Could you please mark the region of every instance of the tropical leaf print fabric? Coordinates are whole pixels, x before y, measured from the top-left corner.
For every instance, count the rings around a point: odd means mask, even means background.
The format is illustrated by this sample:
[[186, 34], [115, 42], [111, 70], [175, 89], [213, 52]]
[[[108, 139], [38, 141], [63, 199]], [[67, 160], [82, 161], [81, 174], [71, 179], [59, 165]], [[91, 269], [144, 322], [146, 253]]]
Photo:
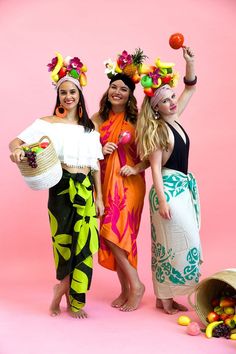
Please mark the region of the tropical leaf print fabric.
[[150, 191], [149, 196], [151, 223], [152, 249], [152, 273], [154, 289], [156, 296], [161, 299], [172, 298], [176, 295], [182, 295], [186, 294], [198, 283], [200, 274], [200, 265], [202, 261], [201, 249], [199, 233], [200, 219], [200, 208], [198, 191], [196, 181], [192, 174], [186, 175], [178, 171], [163, 168], [162, 173], [164, 188], [166, 199], [170, 206], [171, 220], [167, 220], [162, 218], [159, 213], [159, 209], [158, 198], [153, 185]]
[[64, 170], [62, 179], [58, 184], [49, 190], [49, 199], [48, 204], [50, 225], [53, 245], [53, 249], [57, 278], [59, 280], [63, 280], [68, 274], [70, 277], [70, 289], [69, 294], [71, 309], [74, 313], [84, 306], [85, 302], [85, 295], [91, 284], [93, 261], [92, 255], [98, 250], [98, 234], [97, 221], [93, 195], [92, 178], [90, 172], [87, 176], [81, 173], [71, 174]]
[[[143, 173], [133, 176], [125, 177], [121, 176], [120, 171], [121, 167], [125, 164], [132, 166], [136, 165], [139, 161], [136, 150], [135, 137], [135, 128], [128, 122], [124, 118], [124, 113], [115, 114], [110, 111], [109, 119], [102, 124], [100, 128], [101, 142], [103, 146], [108, 142], [113, 142], [118, 145], [118, 149], [114, 151], [111, 155], [106, 155], [104, 159], [100, 162], [101, 164], [102, 189], [105, 208], [105, 213], [101, 220], [100, 227], [100, 238], [99, 263], [108, 269], [115, 270], [116, 266], [115, 260], [113, 255], [106, 243], [105, 240], [111, 241], [122, 249], [126, 251], [130, 263], [133, 267], [137, 268], [137, 248], [136, 241], [140, 223], [145, 191], [145, 182]], [[122, 132], [130, 132], [131, 139], [128, 143], [121, 146], [119, 144], [119, 137]]]

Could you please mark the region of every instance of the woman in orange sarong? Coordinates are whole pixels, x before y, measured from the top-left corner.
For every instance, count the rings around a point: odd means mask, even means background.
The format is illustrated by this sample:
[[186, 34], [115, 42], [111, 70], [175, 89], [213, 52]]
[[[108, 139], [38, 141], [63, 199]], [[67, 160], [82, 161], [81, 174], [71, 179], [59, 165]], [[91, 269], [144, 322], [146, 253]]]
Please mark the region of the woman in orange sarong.
[[104, 159], [101, 164], [101, 174], [103, 198], [105, 207], [105, 212], [100, 223], [100, 236], [99, 263], [108, 269], [116, 271], [121, 285], [121, 294], [112, 302], [112, 306], [118, 308], [123, 311], [133, 311], [138, 307], [143, 295], [145, 288], [139, 278], [137, 271], [137, 249], [136, 240], [139, 228], [143, 206], [145, 191], [144, 169], [148, 166], [148, 162], [140, 162], [136, 149], [135, 138], [135, 127], [137, 116], [137, 102], [133, 94], [135, 85], [129, 77], [123, 74], [118, 74], [112, 78], [108, 89], [103, 96], [100, 103], [100, 110], [92, 118], [100, 133], [103, 149]]

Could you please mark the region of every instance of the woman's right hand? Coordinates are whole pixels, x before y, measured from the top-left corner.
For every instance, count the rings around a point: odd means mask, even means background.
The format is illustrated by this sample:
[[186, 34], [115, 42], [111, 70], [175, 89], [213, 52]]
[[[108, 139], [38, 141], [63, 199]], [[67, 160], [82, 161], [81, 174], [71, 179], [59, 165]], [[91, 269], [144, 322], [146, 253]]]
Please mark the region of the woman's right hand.
[[11, 153], [10, 158], [12, 161], [12, 162], [17, 163], [21, 162], [25, 155], [25, 154], [24, 150], [20, 148], [17, 148]]
[[171, 216], [169, 204], [165, 201], [159, 204], [159, 212], [162, 218], [169, 220], [171, 219]]
[[107, 142], [103, 147], [102, 149], [103, 155], [111, 154], [116, 150], [118, 146], [115, 143], [111, 142]]

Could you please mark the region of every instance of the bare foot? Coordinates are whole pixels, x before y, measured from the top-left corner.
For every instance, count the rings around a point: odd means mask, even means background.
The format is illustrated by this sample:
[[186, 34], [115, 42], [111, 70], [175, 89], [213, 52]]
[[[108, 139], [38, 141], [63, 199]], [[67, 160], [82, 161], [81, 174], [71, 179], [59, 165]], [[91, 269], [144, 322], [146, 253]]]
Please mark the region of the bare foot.
[[179, 310], [180, 311], [188, 311], [188, 308], [185, 306], [176, 302], [177, 301], [173, 301], [173, 307]]
[[174, 306], [174, 302], [173, 299], [157, 299], [156, 302], [156, 306], [157, 308], [161, 308], [163, 309], [165, 313], [170, 314], [174, 314], [178, 312], [180, 310]]
[[131, 289], [130, 292], [128, 299], [120, 308], [120, 310], [124, 312], [128, 312], [133, 311], [137, 309], [142, 299], [143, 295], [145, 291], [145, 287], [141, 282], [139, 288], [136, 289], [132, 291]]
[[119, 296], [119, 297], [114, 300], [111, 304], [111, 306], [115, 308], [119, 308], [123, 305], [125, 304], [125, 303], [128, 299], [128, 292], [122, 292]]
[[68, 309], [68, 313], [69, 313], [71, 317], [76, 318], [83, 319], [88, 317], [87, 313], [82, 309], [78, 310], [80, 311], [74, 312], [70, 309]]
[[61, 313], [60, 306], [61, 299], [63, 295], [63, 294], [61, 290], [60, 284], [56, 284], [53, 288], [53, 299], [49, 309], [50, 315], [54, 317], [59, 315]]
[[[180, 304], [173, 300], [172, 305], [174, 309], [176, 309], [180, 311], [188, 311], [188, 308], [185, 306], [181, 304]], [[163, 310], [163, 304], [161, 299], [157, 298], [156, 301], [156, 307], [158, 308], [162, 308]]]

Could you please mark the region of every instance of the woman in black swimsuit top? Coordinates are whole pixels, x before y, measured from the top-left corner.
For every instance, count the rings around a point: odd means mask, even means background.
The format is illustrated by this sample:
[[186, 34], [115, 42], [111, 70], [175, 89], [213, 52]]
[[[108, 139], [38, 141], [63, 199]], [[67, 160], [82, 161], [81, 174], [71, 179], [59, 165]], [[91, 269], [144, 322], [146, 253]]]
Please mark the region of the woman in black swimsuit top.
[[[156, 89], [153, 96], [144, 98], [137, 125], [137, 134], [138, 146], [141, 159], [148, 159], [152, 168], [153, 185], [149, 194], [152, 240], [152, 263], [153, 285], [156, 298], [156, 308], [162, 308], [167, 314], [173, 314], [179, 311], [187, 311], [186, 307], [174, 301], [174, 296], [188, 294], [198, 281], [199, 277], [199, 266], [201, 262], [201, 250], [199, 232], [199, 206], [196, 183], [192, 174], [188, 172], [189, 139], [185, 131], [178, 122], [179, 118], [195, 90], [196, 78], [194, 68], [194, 54], [190, 48], [183, 48], [183, 56], [186, 62], [186, 72], [184, 80], [185, 88], [178, 100], [171, 86], [171, 81], [168, 85], [162, 81], [162, 77], [156, 80], [161, 80], [161, 86]], [[157, 69], [150, 74], [151, 78], [163, 71], [156, 61]], [[194, 270], [190, 277], [187, 273], [189, 269]], [[193, 260], [194, 253], [194, 265], [188, 261]]]

